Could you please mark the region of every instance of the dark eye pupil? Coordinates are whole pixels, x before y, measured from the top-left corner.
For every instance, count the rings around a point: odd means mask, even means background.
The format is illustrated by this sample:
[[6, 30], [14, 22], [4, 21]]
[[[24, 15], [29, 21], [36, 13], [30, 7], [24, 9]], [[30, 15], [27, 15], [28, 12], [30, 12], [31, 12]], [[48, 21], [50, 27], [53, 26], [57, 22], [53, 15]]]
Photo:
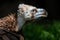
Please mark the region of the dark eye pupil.
[[37, 10], [35, 9], [33, 9], [32, 12], [37, 12]]

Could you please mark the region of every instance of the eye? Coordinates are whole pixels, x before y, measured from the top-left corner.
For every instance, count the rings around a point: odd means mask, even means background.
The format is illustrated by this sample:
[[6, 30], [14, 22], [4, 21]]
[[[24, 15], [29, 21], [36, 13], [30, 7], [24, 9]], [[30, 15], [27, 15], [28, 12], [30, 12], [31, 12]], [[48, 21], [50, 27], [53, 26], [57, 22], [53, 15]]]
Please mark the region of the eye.
[[35, 9], [31, 10], [32, 12], [36, 13], [37, 11], [38, 10]]

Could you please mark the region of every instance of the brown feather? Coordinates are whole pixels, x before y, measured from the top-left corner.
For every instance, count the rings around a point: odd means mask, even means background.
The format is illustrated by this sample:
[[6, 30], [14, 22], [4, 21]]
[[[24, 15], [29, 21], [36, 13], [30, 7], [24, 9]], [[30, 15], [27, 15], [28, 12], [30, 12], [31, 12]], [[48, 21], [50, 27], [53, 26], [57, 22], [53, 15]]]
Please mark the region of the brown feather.
[[0, 29], [12, 31], [18, 31], [17, 27], [18, 29], [17, 24], [17, 20], [15, 16], [15, 14], [10, 14], [12, 15], [9, 15], [5, 17], [0, 19]]

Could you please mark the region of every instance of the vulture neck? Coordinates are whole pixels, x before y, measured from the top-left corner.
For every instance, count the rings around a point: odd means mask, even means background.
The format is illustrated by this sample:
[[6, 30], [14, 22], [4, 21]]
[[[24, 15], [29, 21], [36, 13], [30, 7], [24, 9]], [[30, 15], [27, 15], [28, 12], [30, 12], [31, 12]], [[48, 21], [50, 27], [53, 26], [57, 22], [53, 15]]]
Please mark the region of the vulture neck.
[[19, 15], [19, 14], [18, 12], [17, 19], [18, 30], [22, 30], [21, 29], [23, 26], [25, 22], [25, 20], [24, 15]]

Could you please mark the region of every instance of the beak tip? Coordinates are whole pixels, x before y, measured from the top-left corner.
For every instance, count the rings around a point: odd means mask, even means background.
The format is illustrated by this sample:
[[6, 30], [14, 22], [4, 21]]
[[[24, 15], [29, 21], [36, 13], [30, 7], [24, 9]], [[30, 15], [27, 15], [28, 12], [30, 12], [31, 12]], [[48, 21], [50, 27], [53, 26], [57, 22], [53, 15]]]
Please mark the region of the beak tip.
[[42, 15], [42, 17], [47, 17], [48, 15], [49, 14], [45, 11]]

